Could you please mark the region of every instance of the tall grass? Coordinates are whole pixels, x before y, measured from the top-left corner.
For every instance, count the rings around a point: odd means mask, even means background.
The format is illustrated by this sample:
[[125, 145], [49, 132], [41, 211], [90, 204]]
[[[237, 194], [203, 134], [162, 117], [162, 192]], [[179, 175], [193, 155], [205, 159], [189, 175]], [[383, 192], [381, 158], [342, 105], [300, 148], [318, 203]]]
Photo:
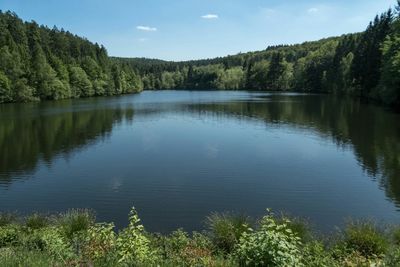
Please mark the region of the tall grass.
[[63, 214], [60, 214], [56, 220], [60, 226], [63, 233], [67, 238], [71, 239], [74, 235], [88, 230], [90, 226], [92, 226], [95, 222], [95, 216], [93, 211], [86, 209], [73, 209]]
[[237, 245], [242, 234], [248, 231], [251, 224], [250, 218], [244, 215], [229, 213], [214, 213], [207, 217], [206, 223], [208, 227], [209, 233], [213, 242], [218, 249], [225, 253], [231, 253], [235, 247]]

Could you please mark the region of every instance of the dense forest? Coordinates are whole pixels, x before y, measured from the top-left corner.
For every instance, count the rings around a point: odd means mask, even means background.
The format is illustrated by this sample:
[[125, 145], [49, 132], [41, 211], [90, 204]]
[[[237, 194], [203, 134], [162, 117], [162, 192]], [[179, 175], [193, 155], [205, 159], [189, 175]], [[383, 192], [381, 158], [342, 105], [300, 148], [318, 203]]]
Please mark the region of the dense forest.
[[12, 12], [0, 13], [0, 102], [26, 102], [38, 100], [74, 98], [129, 93], [142, 90], [141, 78], [130, 68], [126, 65], [113, 63], [109, 58], [106, 49], [102, 46], [95, 44], [61, 29], [54, 28], [50, 29], [44, 26], [40, 26], [35, 22], [24, 22]]
[[181, 62], [173, 62], [140, 58], [109, 58], [105, 48], [61, 29], [50, 29], [33, 22], [24, 22], [11, 12], [0, 13], [0, 102], [23, 102], [44, 99], [57, 99], [120, 94], [153, 89], [196, 89], [293, 91], [344, 94], [358, 96], [395, 106], [400, 106], [400, 0], [394, 10], [390, 9], [374, 19], [363, 33], [349, 34], [296, 45], [286, 45], [269, 47], [265, 50], [212, 59]]

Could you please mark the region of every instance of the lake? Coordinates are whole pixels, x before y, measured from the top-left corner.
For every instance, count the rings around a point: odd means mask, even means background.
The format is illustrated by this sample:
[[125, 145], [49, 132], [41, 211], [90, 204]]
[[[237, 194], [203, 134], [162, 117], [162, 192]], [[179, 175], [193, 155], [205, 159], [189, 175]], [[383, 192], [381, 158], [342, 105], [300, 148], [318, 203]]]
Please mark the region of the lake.
[[325, 95], [283, 94], [252, 92], [192, 91], [147, 91], [140, 94], [119, 97], [97, 98], [51, 102], [0, 105], [0, 211], [17, 211], [21, 213], [65, 211], [70, 208], [90, 208], [95, 210], [99, 221], [114, 221], [119, 228], [126, 225], [131, 205], [136, 207], [146, 228], [151, 231], [166, 232], [182, 227], [189, 231], [203, 229], [205, 217], [212, 212], [232, 211], [256, 217], [262, 216], [267, 208], [307, 218], [320, 230], [329, 231], [340, 225], [348, 218], [371, 218], [387, 223], [400, 222], [400, 114], [393, 113], [380, 107], [354, 100]]

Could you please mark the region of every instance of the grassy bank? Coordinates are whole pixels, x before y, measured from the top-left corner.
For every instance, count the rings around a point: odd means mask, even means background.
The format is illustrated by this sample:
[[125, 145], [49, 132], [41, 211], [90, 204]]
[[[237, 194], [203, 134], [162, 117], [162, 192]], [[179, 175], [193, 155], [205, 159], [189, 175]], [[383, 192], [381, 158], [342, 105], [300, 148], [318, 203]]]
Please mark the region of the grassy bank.
[[247, 217], [230, 214], [212, 214], [207, 218], [206, 229], [202, 232], [187, 233], [182, 230], [178, 230], [168, 235], [153, 234], [145, 231], [135, 210], [129, 214], [129, 226], [117, 233], [111, 223], [95, 223], [94, 215], [88, 210], [72, 210], [64, 214], [47, 216], [36, 214], [23, 218], [10, 214], [0, 214], [0, 266], [400, 266], [400, 226], [379, 226], [371, 222], [349, 222], [346, 228], [328, 236], [317, 236], [309, 228], [307, 223], [299, 219], [290, 219], [281, 215], [277, 216], [269, 211], [258, 221]]

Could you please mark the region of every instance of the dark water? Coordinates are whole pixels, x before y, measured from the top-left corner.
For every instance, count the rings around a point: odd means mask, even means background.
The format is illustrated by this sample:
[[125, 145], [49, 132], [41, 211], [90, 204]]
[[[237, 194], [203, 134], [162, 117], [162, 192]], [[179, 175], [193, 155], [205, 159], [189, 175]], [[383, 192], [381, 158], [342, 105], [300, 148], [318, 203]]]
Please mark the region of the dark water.
[[117, 226], [125, 226], [130, 206], [136, 206], [148, 231], [168, 231], [180, 227], [190, 230], [201, 228], [205, 217], [213, 211], [230, 211], [243, 212], [252, 216], [261, 216], [267, 208], [309, 218], [319, 229], [330, 230], [350, 216], [356, 218], [374, 218], [379, 221], [400, 222], [400, 116], [376, 106], [330, 96], [236, 92], [196, 92], [164, 91], [112, 98], [99, 98], [45, 103], [0, 105], [0, 210], [27, 213], [34, 211], [64, 211], [70, 208], [93, 208], [99, 220], [116, 222]]

